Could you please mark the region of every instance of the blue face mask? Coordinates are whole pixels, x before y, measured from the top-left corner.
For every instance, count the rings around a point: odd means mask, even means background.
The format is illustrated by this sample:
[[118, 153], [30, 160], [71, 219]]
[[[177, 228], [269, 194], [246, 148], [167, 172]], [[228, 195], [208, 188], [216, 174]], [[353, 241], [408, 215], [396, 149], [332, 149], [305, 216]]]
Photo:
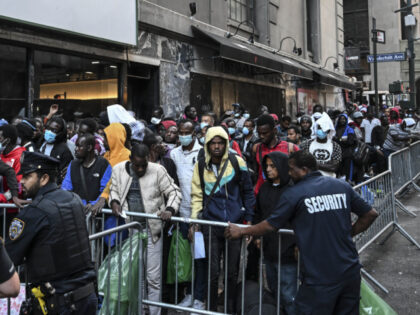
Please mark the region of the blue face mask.
[[200, 128], [203, 129], [208, 126], [208, 123], [204, 122], [201, 122], [200, 124]]
[[236, 132], [235, 128], [229, 127], [228, 129], [229, 135], [231, 135], [235, 134], [235, 130]]
[[245, 113], [244, 115], [243, 113], [243, 117], [246, 119], [249, 119], [250, 118], [250, 114], [249, 113]]
[[184, 136], [179, 136], [179, 140], [182, 146], [185, 146], [183, 147], [190, 145], [193, 139], [192, 135], [186, 135]]
[[200, 139], [199, 137], [199, 142], [204, 145], [205, 141], [205, 137], [201, 137]]
[[240, 113], [235, 113], [234, 117], [238, 118], [239, 116], [240, 118]]
[[243, 135], [248, 135], [249, 133], [249, 129], [247, 127], [243, 127], [242, 131]]
[[46, 130], [44, 134], [44, 138], [47, 143], [53, 143], [55, 141], [57, 134], [49, 130]]
[[322, 140], [326, 138], [327, 136], [327, 132], [325, 132], [321, 129], [318, 129], [316, 133], [317, 134], [317, 138], [321, 139]]

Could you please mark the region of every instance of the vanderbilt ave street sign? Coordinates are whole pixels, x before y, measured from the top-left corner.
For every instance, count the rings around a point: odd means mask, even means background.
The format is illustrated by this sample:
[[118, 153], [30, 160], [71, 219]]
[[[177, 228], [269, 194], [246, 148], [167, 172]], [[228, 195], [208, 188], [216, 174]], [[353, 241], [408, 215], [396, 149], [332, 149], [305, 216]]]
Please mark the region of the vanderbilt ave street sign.
[[[400, 61], [404, 61], [406, 60], [406, 56], [405, 52], [398, 52], [396, 53], [391, 53], [381, 54], [377, 54], [377, 62], [385, 62]], [[368, 55], [367, 58], [368, 63], [373, 63], [374, 61], [374, 55]]]

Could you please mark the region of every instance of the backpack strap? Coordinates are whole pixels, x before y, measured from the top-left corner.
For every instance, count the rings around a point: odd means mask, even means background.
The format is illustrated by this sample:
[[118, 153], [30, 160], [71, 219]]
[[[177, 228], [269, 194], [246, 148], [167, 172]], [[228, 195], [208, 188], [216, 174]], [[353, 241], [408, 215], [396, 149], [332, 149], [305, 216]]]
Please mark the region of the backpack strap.
[[241, 176], [240, 173], [240, 169], [238, 161], [235, 154], [231, 153], [229, 153], [228, 156], [229, 160], [232, 165], [232, 166], [235, 171], [235, 179], [236, 181], [240, 181]]
[[204, 176], [205, 162], [205, 158], [199, 158], [198, 161], [198, 167], [200, 182], [201, 188], [204, 195]]

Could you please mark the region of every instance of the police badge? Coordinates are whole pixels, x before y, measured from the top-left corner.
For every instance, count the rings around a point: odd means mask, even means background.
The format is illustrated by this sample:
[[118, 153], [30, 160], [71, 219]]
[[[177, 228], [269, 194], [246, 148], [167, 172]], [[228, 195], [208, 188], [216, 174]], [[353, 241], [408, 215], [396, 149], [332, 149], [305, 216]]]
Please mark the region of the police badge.
[[17, 218], [14, 218], [10, 225], [9, 230], [9, 236], [12, 241], [16, 240], [22, 233], [24, 229], [25, 225], [25, 222]]

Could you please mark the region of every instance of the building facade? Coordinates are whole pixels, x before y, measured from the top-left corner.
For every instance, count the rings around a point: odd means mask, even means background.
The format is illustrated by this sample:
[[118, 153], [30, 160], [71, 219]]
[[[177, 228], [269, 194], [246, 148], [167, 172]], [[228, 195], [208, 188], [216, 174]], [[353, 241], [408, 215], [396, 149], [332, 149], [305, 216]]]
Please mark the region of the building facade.
[[[343, 0], [344, 14], [344, 31], [346, 59], [354, 59], [354, 62], [346, 62], [345, 73], [349, 76], [354, 76], [357, 80], [360, 97], [361, 91], [374, 90], [373, 63], [368, 63], [368, 55], [373, 55], [372, 36], [372, 18], [376, 18], [376, 28], [380, 30], [384, 30], [386, 34], [386, 40], [385, 44], [377, 44], [377, 54], [385, 54], [399, 52], [406, 52], [408, 34], [404, 22], [405, 12], [394, 12], [407, 5], [407, 1], [401, 0], [378, 1], [376, 0]], [[378, 91], [388, 91], [390, 82], [401, 81], [406, 93], [409, 86], [408, 58], [404, 61], [378, 62]], [[420, 85], [420, 44], [417, 40], [415, 43], [415, 66], [416, 90], [419, 91]], [[420, 12], [419, 7], [413, 7], [413, 14], [419, 22], [420, 19]], [[418, 38], [420, 29], [418, 23], [414, 28], [413, 32], [414, 38]], [[395, 98], [395, 105], [401, 99], [406, 99], [409, 95], [405, 93]], [[412, 0], [412, 4], [418, 4], [420, 0]], [[420, 98], [417, 93], [417, 103], [420, 103]]]
[[342, 0], [210, 0], [192, 2], [183, 0], [137, 0], [137, 43], [133, 45], [122, 44], [41, 27], [7, 18], [0, 18], [0, 108], [11, 108], [5, 114], [9, 118], [25, 109], [35, 115], [46, 114], [51, 103], [58, 103], [67, 119], [97, 114], [111, 104], [119, 103], [134, 111], [139, 117], [149, 120], [154, 107], [162, 106], [166, 116], [179, 117], [186, 105], [195, 105], [199, 112], [212, 111], [220, 114], [238, 102], [248, 108], [253, 116], [257, 115], [261, 105], [267, 105], [272, 113], [294, 115], [301, 110], [311, 113], [314, 104], [319, 103], [327, 109], [343, 108], [348, 92], [355, 86], [344, 74], [344, 33]]

